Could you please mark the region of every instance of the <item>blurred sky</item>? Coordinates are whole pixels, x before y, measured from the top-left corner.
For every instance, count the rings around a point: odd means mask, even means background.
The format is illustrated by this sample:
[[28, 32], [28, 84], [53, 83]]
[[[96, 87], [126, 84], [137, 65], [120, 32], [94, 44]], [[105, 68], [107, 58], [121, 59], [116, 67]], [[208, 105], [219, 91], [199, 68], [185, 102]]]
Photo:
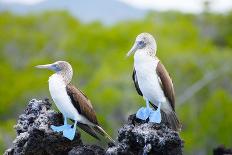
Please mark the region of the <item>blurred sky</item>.
[[[199, 13], [200, 12], [203, 10], [203, 5], [206, 0], [118, 0], [134, 6], [135, 7], [143, 9], [162, 10], [177, 10], [185, 12]], [[211, 6], [212, 11], [220, 12], [224, 12], [232, 9], [232, 0], [208, 0], [211, 4], [210, 8]]]
[[[203, 9], [203, 4], [205, 0], [113, 0], [116, 1], [120, 1], [127, 4], [140, 9], [149, 9], [162, 11], [169, 10], [177, 10], [185, 12], [198, 13], [202, 11]], [[211, 10], [217, 12], [225, 12], [232, 9], [232, 0], [209, 0], [207, 1], [211, 2]], [[0, 0], [0, 2], [7, 3], [16, 3], [28, 5], [34, 5], [47, 0]]]

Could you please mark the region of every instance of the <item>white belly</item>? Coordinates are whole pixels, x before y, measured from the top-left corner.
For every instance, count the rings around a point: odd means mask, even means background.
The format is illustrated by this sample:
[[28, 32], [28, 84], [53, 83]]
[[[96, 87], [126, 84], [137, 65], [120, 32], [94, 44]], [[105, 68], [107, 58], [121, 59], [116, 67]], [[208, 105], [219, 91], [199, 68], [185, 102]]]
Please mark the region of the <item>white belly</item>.
[[148, 55], [143, 51], [138, 51], [135, 53], [134, 60], [135, 58], [134, 65], [135, 69], [139, 86], [140, 89], [143, 94], [144, 98], [148, 99], [150, 101], [157, 106], [158, 106], [158, 103], [167, 103], [167, 101], [160, 84], [158, 75], [156, 73], [156, 68], [159, 61], [159, 60], [152, 57]]
[[79, 120], [81, 117], [78, 112], [73, 105], [72, 106], [71, 100], [68, 95], [66, 91], [66, 86], [64, 82], [60, 77], [60, 75], [54, 74], [49, 78], [49, 89], [51, 96], [60, 112], [68, 118], [75, 120]]

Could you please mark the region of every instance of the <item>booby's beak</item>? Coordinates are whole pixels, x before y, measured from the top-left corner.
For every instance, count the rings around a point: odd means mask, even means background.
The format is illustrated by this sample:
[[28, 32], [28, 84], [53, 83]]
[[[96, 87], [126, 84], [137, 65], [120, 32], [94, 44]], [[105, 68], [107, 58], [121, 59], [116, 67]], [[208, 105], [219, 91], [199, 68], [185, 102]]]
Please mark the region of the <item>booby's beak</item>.
[[48, 64], [44, 65], [40, 65], [34, 66], [37, 68], [42, 69], [46, 69], [55, 70], [54, 64]]
[[133, 53], [134, 53], [139, 49], [143, 49], [141, 48], [145, 47], [145, 43], [142, 41], [136, 41], [131, 49], [127, 54], [127, 58], [128, 57]]
[[132, 53], [136, 52], [137, 48], [138, 50], [138, 45], [136, 41], [133, 46], [129, 52], [128, 52], [126, 56], [129, 57]]

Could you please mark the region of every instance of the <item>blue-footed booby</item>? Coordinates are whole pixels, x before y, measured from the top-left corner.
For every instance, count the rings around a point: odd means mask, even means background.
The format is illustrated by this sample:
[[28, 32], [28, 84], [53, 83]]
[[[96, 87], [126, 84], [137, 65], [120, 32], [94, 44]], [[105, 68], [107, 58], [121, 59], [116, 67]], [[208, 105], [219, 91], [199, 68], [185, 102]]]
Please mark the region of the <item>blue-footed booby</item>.
[[[52, 64], [40, 65], [35, 67], [40, 68], [49, 69], [55, 71], [55, 74], [49, 77], [49, 90], [52, 98], [60, 112], [63, 114], [64, 120], [64, 125], [58, 126], [51, 125], [52, 130], [58, 132], [63, 131], [63, 136], [71, 140], [74, 138], [76, 130], [76, 125], [77, 125], [86, 132], [92, 136], [99, 140], [97, 133], [108, 138], [111, 142], [113, 139], [102, 129], [98, 123], [97, 119], [96, 114], [90, 101], [84, 94], [83, 92], [70, 83], [73, 75], [73, 71], [71, 66], [68, 62], [64, 61], [58, 61]], [[67, 119], [70, 119], [74, 121], [74, 125], [70, 125], [67, 123]]]
[[[134, 82], [135, 87], [139, 95], [143, 96], [143, 97], [146, 102], [146, 106], [139, 109], [136, 114], [136, 117], [140, 119], [145, 120], [149, 118], [149, 122], [160, 123], [162, 116], [162, 121], [168, 123], [171, 128], [177, 131], [180, 130], [181, 126], [175, 112], [175, 100], [174, 89], [172, 81], [167, 71], [164, 66], [161, 62], [156, 56], [157, 46], [156, 42], [154, 38], [151, 34], [147, 33], [142, 33], [137, 36], [134, 44], [131, 50], [127, 53], [127, 57], [134, 53], [134, 68], [132, 77]], [[149, 102], [156, 110], [156, 111], [152, 110], [149, 106]]]

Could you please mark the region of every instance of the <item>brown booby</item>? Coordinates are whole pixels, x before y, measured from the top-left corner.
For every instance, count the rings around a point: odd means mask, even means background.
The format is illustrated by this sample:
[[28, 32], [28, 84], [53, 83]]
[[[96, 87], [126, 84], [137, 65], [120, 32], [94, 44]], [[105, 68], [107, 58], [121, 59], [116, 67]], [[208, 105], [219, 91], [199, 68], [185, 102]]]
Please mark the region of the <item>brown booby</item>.
[[[35, 66], [38, 68], [42, 68], [49, 69], [55, 71], [55, 74], [49, 77], [49, 89], [51, 96], [60, 112], [63, 114], [64, 120], [64, 125], [60, 126], [51, 126], [52, 130], [57, 132], [62, 131], [64, 136], [69, 139], [73, 140], [76, 130], [76, 125], [77, 125], [86, 132], [99, 140], [97, 133], [108, 138], [111, 142], [113, 139], [102, 129], [98, 123], [97, 119], [96, 114], [90, 101], [84, 94], [83, 92], [70, 83], [73, 75], [73, 71], [71, 66], [68, 62], [64, 61], [58, 61], [51, 64], [41, 65]], [[76, 123], [72, 126], [67, 123], [67, 119], [71, 119]]]
[[[143, 97], [146, 102], [146, 108], [144, 107], [140, 108], [136, 113], [136, 117], [140, 119], [145, 120], [149, 118], [149, 122], [160, 123], [162, 117], [162, 121], [168, 123], [171, 128], [177, 131], [180, 130], [181, 126], [175, 112], [175, 96], [173, 84], [171, 79], [167, 71], [164, 66], [161, 62], [156, 55], [157, 47], [156, 42], [154, 38], [151, 34], [147, 33], [140, 33], [136, 38], [136, 40], [131, 50], [127, 53], [127, 57], [133, 53], [134, 53], [134, 62], [133, 79], [135, 87], [139, 95], [143, 96]], [[149, 106], [149, 102], [156, 110], [156, 111], [152, 110]]]

